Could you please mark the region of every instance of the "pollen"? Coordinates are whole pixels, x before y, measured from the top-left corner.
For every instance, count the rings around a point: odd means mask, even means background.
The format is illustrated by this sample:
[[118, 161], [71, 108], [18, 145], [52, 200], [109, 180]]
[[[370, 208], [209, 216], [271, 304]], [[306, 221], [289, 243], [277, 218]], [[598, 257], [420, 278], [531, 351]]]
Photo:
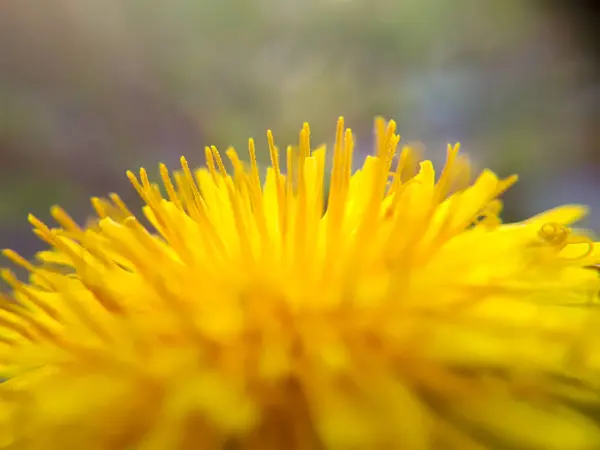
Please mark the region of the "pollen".
[[594, 266], [600, 264], [600, 253], [590, 234], [570, 227], [587, 213], [584, 206], [565, 205], [518, 223], [503, 224], [501, 195], [516, 182], [516, 177], [500, 178], [488, 169], [473, 178], [470, 163], [455, 144], [448, 147], [446, 164], [437, 176], [431, 161], [421, 160], [417, 151], [401, 145], [394, 122], [376, 118], [374, 152], [354, 171], [354, 135], [339, 118], [333, 150], [312, 146], [308, 123], [301, 128], [297, 145], [280, 150], [267, 132], [270, 165], [261, 177], [254, 140], [250, 139], [247, 154], [207, 147], [205, 167], [192, 171], [184, 157], [175, 172], [160, 164], [160, 183], [153, 183], [144, 169], [126, 174], [145, 205], [137, 217], [116, 194], [91, 200], [97, 217], [81, 227], [60, 207], [50, 209], [58, 226], [51, 227], [30, 215], [34, 233], [49, 245], [31, 263], [9, 249], [3, 255], [29, 272], [29, 280], [21, 281], [8, 269], [1, 274], [12, 290], [0, 303], [0, 399], [0, 449], [15, 450], [226, 450], [350, 450], [600, 449], [600, 344], [596, 330], [600, 323], [596, 307], [600, 281]]

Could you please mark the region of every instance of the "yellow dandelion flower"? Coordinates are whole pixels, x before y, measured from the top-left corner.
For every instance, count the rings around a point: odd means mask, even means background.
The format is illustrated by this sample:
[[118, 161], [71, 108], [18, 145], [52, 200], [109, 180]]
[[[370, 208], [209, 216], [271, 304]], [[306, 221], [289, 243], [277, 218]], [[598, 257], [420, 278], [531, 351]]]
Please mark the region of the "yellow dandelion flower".
[[146, 204], [143, 213], [155, 231], [149, 231], [117, 197], [91, 200], [99, 217], [94, 226], [81, 228], [59, 207], [51, 211], [61, 228], [52, 229], [31, 216], [35, 233], [53, 247], [39, 254], [37, 266], [8, 250], [5, 255], [31, 272], [30, 281], [21, 283], [9, 270], [2, 273], [14, 293], [2, 301], [0, 316], [0, 369], [6, 381], [0, 385], [0, 449], [23, 450], [355, 449], [360, 450], [494, 449], [501, 448], [580, 450], [600, 448], [599, 343], [593, 332], [598, 320], [593, 306], [600, 287], [598, 274], [589, 267], [600, 262], [600, 254], [588, 236], [568, 227], [586, 213], [582, 206], [564, 206], [517, 224], [501, 225], [499, 197], [517, 178], [502, 179], [485, 169], [471, 185], [469, 163], [452, 145], [440, 176], [410, 148], [399, 149], [394, 122], [376, 121], [376, 152], [353, 174], [353, 135], [339, 119], [326, 200], [326, 148], [311, 149], [308, 124], [300, 130], [299, 145], [281, 156], [268, 132], [271, 161], [263, 184], [260, 179], [254, 144], [250, 139], [248, 166], [232, 148], [225, 152], [234, 170], [229, 174], [216, 147], [206, 149], [207, 167], [193, 173], [182, 158], [182, 170], [171, 174], [161, 165], [163, 191], [149, 181], [146, 170], [128, 176]]

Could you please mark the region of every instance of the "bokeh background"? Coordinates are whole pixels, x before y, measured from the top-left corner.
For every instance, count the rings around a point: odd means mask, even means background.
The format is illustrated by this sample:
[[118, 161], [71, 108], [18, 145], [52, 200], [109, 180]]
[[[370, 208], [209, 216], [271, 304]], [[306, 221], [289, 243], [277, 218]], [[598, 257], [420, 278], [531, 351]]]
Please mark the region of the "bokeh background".
[[490, 166], [503, 175], [518, 172], [523, 180], [508, 194], [506, 219], [515, 220], [564, 202], [584, 202], [596, 209], [586, 225], [600, 231], [600, 151], [599, 144], [600, 92], [596, 55], [593, 11], [575, 1], [559, 3], [524, 0], [123, 0], [1, 0], [0, 5], [0, 247], [11, 247], [29, 256], [42, 245], [32, 236], [26, 217], [28, 211], [49, 220], [48, 206], [59, 203], [83, 221], [91, 211], [87, 197], [115, 191], [133, 203], [136, 198], [124, 175], [125, 169], [145, 166], [154, 170], [160, 160], [175, 168], [180, 155], [187, 155], [192, 164], [202, 164], [205, 144], [246, 146], [248, 136], [257, 138], [262, 162], [267, 159], [264, 131], [272, 127], [280, 146], [293, 142], [303, 121], [312, 122], [314, 141], [331, 142], [337, 116], [343, 114], [357, 133], [361, 154], [370, 152], [372, 120], [377, 113], [397, 120], [404, 142], [421, 142], [430, 158], [441, 162], [447, 142], [460, 141], [477, 166]]

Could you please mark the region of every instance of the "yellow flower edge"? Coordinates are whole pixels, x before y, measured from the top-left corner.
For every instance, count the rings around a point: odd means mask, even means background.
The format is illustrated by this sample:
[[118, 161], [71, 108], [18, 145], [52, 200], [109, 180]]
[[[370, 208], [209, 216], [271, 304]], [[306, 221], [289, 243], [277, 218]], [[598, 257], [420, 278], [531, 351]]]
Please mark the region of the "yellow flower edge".
[[[0, 385], [0, 449], [23, 450], [351, 449], [452, 450], [511, 448], [572, 450], [600, 448], [600, 404], [596, 298], [600, 289], [600, 278], [590, 266], [600, 263], [599, 247], [585, 234], [568, 227], [586, 214], [584, 206], [566, 205], [517, 224], [501, 224], [499, 196], [516, 181], [485, 170], [471, 183], [469, 161], [450, 145], [446, 165], [437, 178], [431, 161], [420, 161], [415, 150], [400, 147], [394, 121], [375, 121], [376, 149], [357, 172], [353, 172], [354, 136], [339, 118], [330, 174], [326, 175], [326, 147], [311, 148], [308, 124], [299, 133], [299, 144], [281, 155], [268, 131], [271, 163], [263, 183], [260, 179], [253, 140], [249, 141], [249, 165], [231, 148], [225, 153], [233, 170], [229, 174], [216, 147], [206, 148], [206, 167], [192, 172], [182, 157], [182, 170], [171, 173], [161, 164], [162, 190], [150, 182], [144, 169], [129, 178], [146, 204], [142, 212], [152, 227], [135, 218], [117, 195], [91, 201], [99, 218], [94, 225], [82, 229], [60, 207], [51, 210], [61, 228], [52, 229], [30, 216], [36, 234], [52, 246], [31, 264], [9, 249], [3, 254], [31, 273], [27, 284], [5, 269], [2, 276], [13, 288], [0, 309], [0, 369], [7, 380]], [[330, 187], [325, 199], [326, 176]]]

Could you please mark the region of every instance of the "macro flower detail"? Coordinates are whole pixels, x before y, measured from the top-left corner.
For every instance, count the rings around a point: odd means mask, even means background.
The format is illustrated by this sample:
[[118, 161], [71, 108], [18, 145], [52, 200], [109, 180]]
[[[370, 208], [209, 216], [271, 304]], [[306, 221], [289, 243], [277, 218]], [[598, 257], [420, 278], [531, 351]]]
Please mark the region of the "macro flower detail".
[[598, 247], [587, 233], [569, 227], [585, 215], [585, 207], [566, 205], [515, 224], [502, 224], [500, 195], [516, 181], [485, 170], [472, 182], [470, 164], [456, 146], [449, 146], [446, 165], [437, 178], [431, 161], [421, 161], [413, 149], [400, 147], [394, 121], [375, 120], [375, 153], [353, 174], [354, 137], [340, 118], [331, 159], [323, 147], [311, 148], [308, 124], [300, 132], [298, 145], [280, 152], [268, 132], [271, 165], [261, 181], [253, 140], [249, 141], [249, 164], [233, 148], [225, 151], [231, 170], [215, 147], [206, 148], [206, 167], [193, 172], [183, 157], [181, 170], [171, 173], [161, 164], [162, 187], [151, 183], [145, 170], [127, 176], [145, 203], [140, 219], [114, 194], [108, 199], [91, 199], [98, 219], [82, 228], [58, 207], [51, 210], [60, 228], [52, 228], [30, 216], [35, 233], [51, 246], [31, 263], [8, 249], [3, 254], [31, 274], [26, 283], [6, 269], [2, 277], [12, 287], [0, 310], [0, 368], [6, 381], [0, 384], [0, 449], [16, 450], [339, 449], [457, 450], [510, 448], [580, 450], [600, 448], [600, 421], [598, 315], [594, 306], [600, 288]]

